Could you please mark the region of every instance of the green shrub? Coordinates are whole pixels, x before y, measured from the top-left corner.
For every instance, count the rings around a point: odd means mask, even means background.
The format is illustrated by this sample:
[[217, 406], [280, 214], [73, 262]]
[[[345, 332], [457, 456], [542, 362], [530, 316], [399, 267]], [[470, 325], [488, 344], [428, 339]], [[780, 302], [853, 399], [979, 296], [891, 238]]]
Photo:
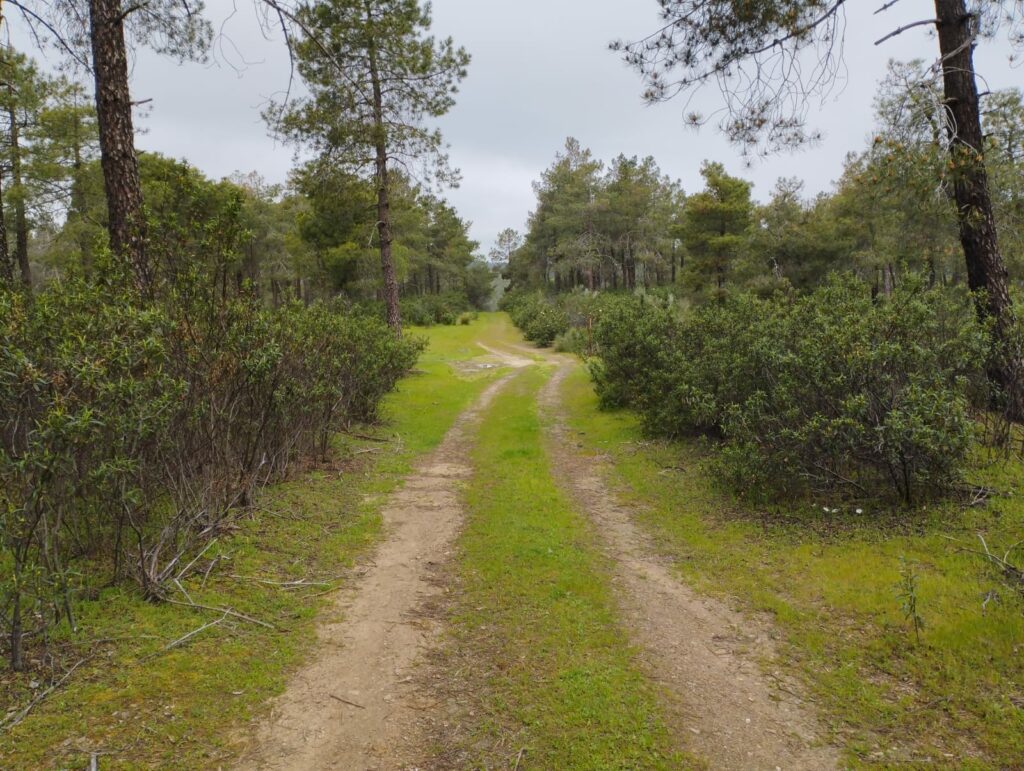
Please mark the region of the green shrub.
[[159, 599], [186, 556], [208, 540], [235, 506], [247, 503], [256, 488], [288, 473], [298, 458], [326, 451], [330, 433], [355, 421], [373, 420], [380, 400], [413, 365], [424, 345], [420, 339], [396, 338], [377, 315], [344, 314], [334, 307], [296, 303], [270, 310], [248, 295], [216, 302], [198, 284], [183, 283], [159, 299], [144, 301], [113, 286], [68, 281], [51, 286], [30, 299], [19, 291], [0, 287], [0, 618], [13, 660], [20, 660], [20, 642], [26, 633], [43, 640], [48, 624], [73, 615], [73, 562], [86, 559], [93, 583], [111, 578], [94, 575], [105, 566], [115, 579], [130, 574], [150, 598]]
[[540, 347], [547, 347], [551, 345], [556, 337], [569, 329], [568, 315], [562, 308], [553, 303], [541, 302], [536, 307], [535, 313], [526, 323], [523, 329], [525, 338], [535, 343]]
[[436, 324], [447, 325], [455, 325], [461, 313], [469, 311], [472, 306], [464, 293], [456, 292], [448, 292], [440, 294], [430, 294], [403, 298], [400, 302], [400, 306], [403, 323], [415, 326], [429, 327]]
[[639, 411], [647, 430], [668, 436], [702, 432], [722, 438], [720, 466], [736, 487], [752, 495], [773, 497], [817, 491], [843, 491], [856, 495], [894, 495], [907, 503], [955, 484], [962, 473], [975, 431], [969, 412], [973, 395], [979, 393], [988, 341], [974, 317], [969, 299], [964, 293], [925, 289], [921, 281], [909, 280], [889, 298], [873, 300], [867, 287], [851, 279], [834, 279], [813, 294], [795, 300], [784, 296], [769, 301], [746, 295], [707, 305], [681, 318], [671, 307], [637, 299], [610, 308], [595, 330], [601, 358], [591, 368], [603, 405], [627, 404]]
[[553, 343], [554, 350], [558, 352], [571, 353], [584, 357], [588, 355], [591, 348], [587, 333], [584, 329], [573, 326], [563, 333], [557, 336]]
[[22, 637], [44, 634], [49, 623], [72, 618], [72, 572], [68, 563], [73, 551], [114, 557], [115, 535], [130, 527], [144, 538], [152, 468], [170, 437], [168, 431], [187, 385], [171, 370], [168, 341], [174, 326], [163, 309], [137, 306], [115, 290], [70, 282], [31, 300], [21, 292], [0, 288], [0, 536], [0, 612], [15, 669], [22, 665]]
[[557, 336], [567, 331], [570, 325], [568, 314], [561, 306], [556, 298], [547, 298], [542, 293], [514, 291], [504, 295], [501, 307], [509, 313], [512, 320], [523, 333], [527, 340], [534, 342], [540, 347], [550, 346]]
[[971, 397], [982, 379], [989, 339], [976, 321], [968, 298], [964, 293], [925, 289], [920, 281], [908, 281], [886, 300], [874, 302], [861, 285], [836, 280], [789, 307], [781, 323], [766, 323], [761, 337], [779, 336], [761, 344], [761, 352], [771, 352], [759, 362], [768, 377], [749, 397], [730, 406], [722, 424], [729, 446], [724, 462], [734, 479], [779, 495], [804, 488], [839, 489], [862, 495], [886, 488], [908, 504], [959, 482], [976, 430], [970, 415]]
[[[601, 405], [607, 407], [631, 406], [637, 409], [646, 424], [657, 406], [657, 401], [649, 398], [660, 393], [667, 376], [676, 369], [672, 364], [680, 345], [679, 337], [681, 331], [672, 308], [666, 304], [653, 302], [641, 297], [623, 296], [609, 303], [595, 329], [595, 336], [599, 357], [589, 362], [589, 367]], [[662, 433], [671, 434], [676, 433], [663, 427]], [[656, 424], [647, 427], [653, 432]]]

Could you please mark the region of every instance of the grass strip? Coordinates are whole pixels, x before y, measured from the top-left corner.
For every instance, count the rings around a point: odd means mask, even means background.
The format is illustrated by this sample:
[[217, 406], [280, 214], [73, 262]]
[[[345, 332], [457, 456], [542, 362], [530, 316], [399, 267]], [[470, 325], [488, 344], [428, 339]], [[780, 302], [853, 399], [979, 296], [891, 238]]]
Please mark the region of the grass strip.
[[467, 490], [468, 522], [460, 540], [458, 573], [459, 591], [454, 613], [456, 654], [480, 669], [472, 690], [482, 715], [467, 740], [468, 766], [491, 765], [494, 745], [502, 746], [508, 767], [556, 769], [680, 768], [684, 760], [670, 749], [670, 741], [652, 687], [636, 666], [636, 658], [615, 614], [607, 562], [596, 547], [590, 528], [555, 484], [542, 443], [542, 428], [536, 405], [537, 392], [551, 371], [532, 367], [519, 375], [498, 395], [484, 417], [474, 454], [475, 474]]

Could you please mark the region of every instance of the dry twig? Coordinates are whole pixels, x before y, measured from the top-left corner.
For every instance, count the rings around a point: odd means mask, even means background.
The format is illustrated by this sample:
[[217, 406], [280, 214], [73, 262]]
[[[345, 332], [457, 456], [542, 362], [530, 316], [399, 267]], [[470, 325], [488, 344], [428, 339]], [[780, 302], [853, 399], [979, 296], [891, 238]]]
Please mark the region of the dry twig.
[[47, 688], [32, 699], [29, 704], [14, 716], [5, 720], [0, 723], [0, 731], [5, 731], [15, 726], [23, 720], [28, 715], [30, 711], [66, 681], [76, 669], [92, 657], [88, 657], [80, 660], [69, 669], [58, 681]]
[[166, 599], [168, 603], [182, 606], [222, 613], [273, 630], [279, 631], [277, 627], [270, 623], [251, 617], [228, 608], [204, 605], [193, 602], [183, 602], [171, 599]]

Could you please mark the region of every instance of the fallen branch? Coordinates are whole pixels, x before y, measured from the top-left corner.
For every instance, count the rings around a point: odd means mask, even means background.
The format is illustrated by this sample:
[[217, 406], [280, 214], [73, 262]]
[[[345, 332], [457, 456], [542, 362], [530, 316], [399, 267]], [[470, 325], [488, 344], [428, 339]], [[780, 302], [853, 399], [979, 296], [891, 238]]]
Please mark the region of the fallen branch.
[[212, 560], [204, 573], [202, 582], [201, 583], [200, 590], [204, 589], [210, 574], [214, 567], [222, 557], [219, 555]]
[[[977, 536], [983, 547], [983, 551], [962, 546], [957, 551], [975, 554], [985, 558], [997, 566], [1006, 577], [1014, 580], [1024, 588], [1024, 569], [1009, 562], [1009, 555], [1024, 542], [1019, 540], [1009, 548], [1001, 558], [997, 555], [992, 553], [982, 534], [978, 533]], [[942, 537], [956, 543], [964, 543], [962, 540], [944, 535]]]
[[179, 572], [175, 580], [181, 580], [186, 574], [189, 569], [217, 542], [218, 538], [213, 538], [196, 556], [189, 564]]
[[254, 618], [238, 612], [231, 609], [213, 606], [208, 606], [193, 602], [191, 603], [183, 602], [171, 599], [164, 600], [171, 604], [222, 613], [270, 629], [280, 631], [275, 625]]
[[180, 645], [209, 628], [218, 625], [228, 617], [228, 613], [224, 613], [220, 618], [202, 625], [165, 646], [159, 653], [152, 654], [144, 659], [148, 661], [161, 653], [164, 653]]
[[31, 710], [65, 682], [76, 669], [92, 657], [88, 657], [80, 660], [74, 665], [56, 682], [32, 699], [29, 704], [13, 717], [0, 722], [0, 731], [6, 731], [18, 724], [29, 714]]
[[516, 760], [512, 771], [518, 771], [522, 758], [525, 752], [525, 747], [519, 750]]
[[293, 581], [275, 581], [252, 576], [245, 576], [231, 573], [229, 577], [239, 580], [251, 581], [262, 584], [278, 587], [284, 589], [291, 589], [308, 587], [313, 586], [332, 586], [332, 581], [309, 581], [305, 579], [301, 579]]

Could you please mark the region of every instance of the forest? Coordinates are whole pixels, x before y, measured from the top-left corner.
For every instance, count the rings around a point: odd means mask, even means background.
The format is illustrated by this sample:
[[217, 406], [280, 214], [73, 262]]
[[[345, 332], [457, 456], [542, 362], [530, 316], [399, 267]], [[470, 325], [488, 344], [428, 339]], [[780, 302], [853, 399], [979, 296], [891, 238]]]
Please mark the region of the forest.
[[[490, 245], [452, 201], [462, 178], [442, 131], [474, 66], [470, 51], [435, 29], [432, 6], [417, 0], [257, 0], [243, 12], [288, 55], [288, 86], [259, 107], [262, 130], [293, 156], [284, 183], [247, 169], [216, 179], [188, 160], [141, 148], [134, 66], [141, 56], [207, 64], [225, 44], [210, 8], [182, 0], [8, 0], [0, 15], [0, 273], [0, 768], [564, 768], [1016, 768], [1024, 754], [1024, 497], [1024, 91], [991, 87], [975, 66], [975, 49], [1024, 41], [1018, 3], [921, 2], [925, 20], [889, 23], [898, 0], [879, 4], [877, 46], [901, 35], [926, 34], [936, 59], [891, 59], [872, 91], [872, 128], [821, 193], [802, 179], [801, 153], [821, 142], [810, 106], [844, 78], [845, 0], [659, 0], [643, 3], [650, 36], [589, 42], [628, 71], [639, 102], [683, 106], [680, 149], [699, 182], [691, 190], [649, 154], [598, 157], [566, 115], [563, 145], [536, 178], [526, 225], [505, 227]], [[789, 152], [793, 171], [765, 193], [735, 168]], [[696, 136], [724, 135], [730, 155], [703, 154]], [[709, 118], [690, 108], [698, 91], [718, 106]]]

